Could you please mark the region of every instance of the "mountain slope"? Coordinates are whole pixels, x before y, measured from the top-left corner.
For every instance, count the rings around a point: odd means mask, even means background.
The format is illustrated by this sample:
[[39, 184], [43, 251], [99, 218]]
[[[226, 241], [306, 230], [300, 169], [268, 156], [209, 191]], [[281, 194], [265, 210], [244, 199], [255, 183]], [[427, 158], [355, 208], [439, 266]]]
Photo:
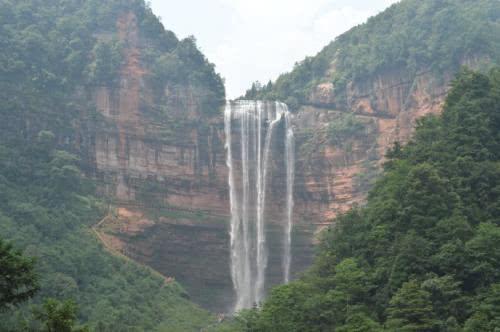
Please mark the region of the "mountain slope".
[[403, 148], [397, 143], [388, 154], [384, 172], [370, 193], [366, 207], [355, 209], [337, 219], [334, 225], [324, 232], [317, 259], [311, 271], [298, 281], [276, 288], [261, 309], [245, 312], [227, 327], [232, 331], [451, 331], [495, 331], [500, 321], [498, 302], [500, 294], [500, 99], [500, 69], [495, 69], [488, 75], [464, 71], [454, 80], [445, 104], [442, 116], [428, 116], [419, 121], [414, 138]]
[[493, 0], [469, 1], [404, 0], [340, 36], [317, 55], [298, 63], [292, 71], [279, 77], [275, 82], [260, 88], [256, 86], [247, 92], [246, 98], [279, 99], [287, 102], [296, 114], [296, 125], [298, 129], [297, 150], [297, 211], [302, 214], [302, 219], [310, 217], [325, 221], [364, 201], [367, 193], [380, 169], [386, 152], [396, 141], [405, 142], [410, 139], [417, 120], [427, 114], [439, 114], [451, 80], [462, 65], [483, 71], [500, 62], [500, 2]]
[[[255, 92], [259, 98], [297, 99], [291, 104], [305, 104], [309, 103], [332, 104], [338, 109], [349, 109], [349, 85], [362, 84], [362, 81], [370, 80], [389, 71], [397, 70], [402, 78], [413, 77], [423, 72], [430, 71], [437, 77], [457, 71], [464, 64], [487, 66], [497, 62], [500, 55], [500, 7], [497, 1], [491, 0], [472, 1], [468, 0], [422, 1], [405, 0], [393, 5], [382, 13], [369, 19], [366, 23], [354, 28], [340, 36], [315, 56], [307, 58], [296, 65], [293, 71], [278, 78], [276, 82]], [[331, 99], [328, 103], [316, 99], [315, 95], [323, 84], [332, 84]]]
[[[224, 87], [213, 67], [197, 49], [193, 39], [179, 41], [172, 32], [166, 31], [144, 2], [139, 0], [121, 1], [32, 0], [6, 1], [0, 4], [0, 236], [12, 241], [29, 255], [37, 257], [37, 267], [42, 279], [42, 288], [34, 303], [43, 297], [74, 298], [80, 306], [80, 319], [99, 331], [194, 331], [211, 321], [210, 315], [187, 300], [185, 291], [176, 283], [151, 273], [148, 269], [113, 256], [104, 249], [89, 228], [105, 216], [111, 196], [99, 195], [105, 187], [96, 165], [96, 142], [105, 135], [116, 137], [122, 144], [117, 147], [117, 154], [122, 157], [129, 145], [126, 136], [143, 115], [139, 107], [143, 98], [141, 86], [148, 84], [158, 87], [160, 91], [152, 91], [149, 98], [161, 104], [165, 93], [161, 86], [168, 85], [171, 90], [189, 90], [190, 102], [196, 104], [180, 116], [187, 117], [190, 109], [207, 118], [217, 113], [224, 98]], [[110, 104], [119, 103], [122, 112], [110, 118], [100, 112], [95, 97], [109, 93]], [[18, 316], [9, 314], [1, 318], [0, 329], [9, 331], [22, 317], [22, 309]], [[175, 110], [157, 108], [148, 117], [164, 117]]]

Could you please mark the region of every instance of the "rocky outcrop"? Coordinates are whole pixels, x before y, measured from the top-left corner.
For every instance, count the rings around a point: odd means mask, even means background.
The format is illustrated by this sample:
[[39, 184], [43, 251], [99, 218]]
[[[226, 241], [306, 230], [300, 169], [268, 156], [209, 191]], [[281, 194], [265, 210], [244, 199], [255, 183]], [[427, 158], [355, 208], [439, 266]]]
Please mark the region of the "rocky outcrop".
[[[105, 123], [95, 134], [95, 160], [98, 176], [103, 179], [106, 196], [115, 198], [123, 204], [141, 201], [140, 195], [152, 189], [145, 186], [153, 181], [157, 186], [159, 203], [190, 209], [194, 206], [202, 206], [208, 210], [222, 212], [228, 210], [225, 189], [224, 150], [221, 142], [223, 130], [218, 123], [204, 117], [197, 103], [200, 98], [191, 86], [177, 87], [165, 86], [162, 98], [153, 97], [153, 87], [148, 85], [146, 78], [148, 72], [141, 63], [141, 51], [139, 44], [137, 23], [134, 15], [130, 13], [121, 17], [117, 25], [121, 41], [128, 46], [125, 49], [125, 61], [120, 76], [119, 87], [99, 87], [94, 93], [97, 109], [102, 115]], [[155, 102], [167, 99], [168, 114], [163, 118], [156, 113], [161, 106]]]
[[348, 85], [346, 94], [340, 102], [332, 84], [320, 84], [313, 91], [308, 100], [308, 105], [300, 107], [295, 121], [302, 134], [298, 146], [299, 152], [298, 173], [302, 175], [299, 183], [301, 187], [298, 191], [300, 195], [298, 210], [304, 215], [323, 223], [348, 210], [356, 204], [362, 204], [372, 182], [383, 162], [385, 153], [396, 141], [404, 143], [410, 138], [417, 119], [428, 114], [436, 114], [440, 112], [450, 79], [445, 79], [439, 83], [435, 82], [435, 77], [430, 73], [422, 73], [413, 77], [406, 77], [396, 71], [383, 73], [363, 82], [352, 82]]
[[[426, 115], [440, 113], [454, 73], [436, 74], [430, 71], [422, 71], [415, 75], [408, 75], [403, 69], [391, 68], [363, 81], [351, 81], [342, 95], [336, 95], [335, 88], [331, 83], [318, 84], [309, 96], [306, 104], [299, 109], [294, 123], [299, 130], [298, 153], [297, 213], [303, 216], [299, 219], [310, 219], [319, 225], [328, 224], [337, 214], [346, 212], [355, 205], [362, 204], [372, 184], [384, 161], [385, 154], [395, 142], [405, 143], [410, 139], [418, 119]], [[471, 68], [480, 68], [483, 64], [488, 62], [488, 58], [471, 56], [463, 59], [462, 64]]]

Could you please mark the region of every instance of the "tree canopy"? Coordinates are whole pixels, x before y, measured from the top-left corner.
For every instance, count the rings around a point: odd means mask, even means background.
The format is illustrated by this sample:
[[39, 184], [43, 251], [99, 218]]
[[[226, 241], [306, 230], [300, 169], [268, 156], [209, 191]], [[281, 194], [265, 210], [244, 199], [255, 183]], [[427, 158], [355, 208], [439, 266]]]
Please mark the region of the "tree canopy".
[[39, 289], [38, 280], [34, 267], [34, 261], [31, 259], [24, 256], [18, 251], [14, 249], [12, 245], [0, 239], [0, 311], [10, 305], [15, 305], [25, 301], [32, 297]]

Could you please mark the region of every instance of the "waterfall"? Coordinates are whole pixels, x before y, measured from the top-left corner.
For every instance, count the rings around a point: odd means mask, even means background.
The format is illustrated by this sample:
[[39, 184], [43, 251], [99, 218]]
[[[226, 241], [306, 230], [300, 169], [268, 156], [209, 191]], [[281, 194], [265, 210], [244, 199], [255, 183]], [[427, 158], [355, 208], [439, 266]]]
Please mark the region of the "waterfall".
[[[291, 234], [293, 223], [294, 148], [294, 137], [290, 114], [286, 105], [278, 102], [274, 103], [254, 101], [228, 102], [224, 113], [227, 157], [227, 164], [229, 171], [229, 179], [231, 214], [230, 243], [231, 257], [231, 274], [236, 296], [235, 311], [251, 307], [264, 301], [268, 252], [266, 234], [267, 217], [266, 210], [268, 191], [269, 174], [275, 164], [283, 163], [285, 167], [286, 195], [283, 214], [285, 220], [279, 220], [284, 226], [282, 263], [283, 279], [285, 283], [289, 281], [291, 257]], [[279, 154], [280, 141], [284, 143], [283, 160], [277, 160]], [[276, 207], [277, 211], [282, 207]]]
[[288, 284], [290, 277], [291, 253], [291, 236], [293, 225], [293, 208], [294, 204], [293, 197], [293, 191], [295, 172], [295, 142], [294, 133], [291, 125], [291, 121], [289, 112], [286, 112], [285, 118], [286, 122], [286, 138], [285, 149], [286, 171], [286, 192], [287, 199], [286, 203], [287, 217], [287, 222], [285, 226], [285, 233], [283, 261], [284, 278], [284, 282]]

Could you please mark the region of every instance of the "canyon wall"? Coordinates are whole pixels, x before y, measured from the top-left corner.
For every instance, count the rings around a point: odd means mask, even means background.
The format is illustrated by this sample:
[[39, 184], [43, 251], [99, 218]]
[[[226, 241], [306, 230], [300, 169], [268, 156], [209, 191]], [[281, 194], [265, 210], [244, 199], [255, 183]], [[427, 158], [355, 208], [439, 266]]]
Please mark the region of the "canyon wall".
[[[133, 259], [177, 280], [185, 286], [191, 298], [205, 307], [218, 312], [226, 311], [234, 301], [229, 263], [229, 199], [222, 109], [209, 117], [201, 111], [201, 103], [207, 91], [197, 86], [165, 85], [159, 93], [149, 80], [152, 70], [140, 60], [145, 41], [140, 39], [134, 14], [121, 15], [117, 25], [120, 39], [126, 46], [124, 50], [125, 59], [117, 87], [101, 86], [92, 91], [91, 96], [102, 119], [92, 138], [93, 146], [91, 160], [100, 193], [111, 201], [110, 220], [98, 228], [109, 246]], [[363, 82], [350, 82], [344, 104], [339, 102], [333, 84], [319, 84], [313, 90], [306, 104], [294, 111], [293, 123], [296, 135], [295, 224], [293, 235], [292, 276], [298, 276], [312, 261], [316, 233], [330, 223], [335, 216], [364, 201], [366, 195], [382, 165], [385, 153], [395, 141], [405, 142], [409, 139], [417, 119], [427, 114], [440, 112], [452, 74], [444, 75], [439, 80], [429, 71], [410, 77], [395, 69], [378, 74]], [[281, 267], [279, 262], [282, 240], [275, 235], [286, 218], [272, 215], [268, 230], [270, 258], [267, 278], [271, 285], [281, 282]], [[285, 197], [284, 167], [273, 165], [270, 186], [276, 197]], [[268, 206], [270, 216], [274, 205], [282, 206], [285, 202], [279, 199]]]
[[298, 213], [317, 221], [326, 222], [355, 205], [362, 203], [371, 185], [383, 162], [385, 153], [396, 142], [406, 142], [410, 137], [417, 119], [428, 114], [437, 114], [441, 111], [449, 80], [436, 84], [435, 79], [431, 73], [423, 73], [413, 77], [404, 77], [397, 71], [383, 73], [363, 82], [352, 82], [348, 87], [346, 107], [337, 102], [333, 84], [319, 84], [309, 97], [307, 105], [301, 106], [295, 119], [296, 125], [300, 130], [298, 146], [298, 195]]
[[225, 161], [223, 123], [219, 117], [207, 115], [201, 106], [209, 91], [199, 86], [166, 84], [159, 89], [149, 80], [155, 69], [144, 63], [142, 54], [148, 41], [141, 39], [136, 17], [133, 13], [122, 14], [117, 23], [118, 36], [125, 47], [123, 53], [125, 58], [119, 75], [119, 83], [115, 86], [100, 86], [90, 91], [100, 117], [100, 124], [92, 131], [91, 167], [101, 196], [110, 201], [111, 217], [99, 229], [108, 245], [139, 262], [152, 267], [167, 277], [174, 277], [184, 285], [194, 299], [208, 307], [214, 302], [206, 291], [224, 289], [230, 291], [232, 287], [229, 275], [227, 217], [229, 209], [229, 198], [227, 190], [227, 172]]
[[[348, 83], [345, 93], [341, 96], [336, 95], [334, 85], [330, 83], [319, 84], [314, 87], [305, 104], [299, 107], [294, 123], [299, 130], [297, 148], [297, 203], [296, 212], [301, 215], [300, 219], [308, 219], [321, 225], [356, 205], [362, 204], [383, 164], [385, 155], [395, 142], [405, 143], [409, 141], [419, 118], [431, 114], [439, 114], [442, 109], [454, 72], [438, 74], [428, 71], [421, 71], [414, 75], [408, 75], [404, 69], [391, 68], [362, 81], [353, 81]], [[463, 59], [460, 65], [472, 68], [483, 68], [489, 61], [487, 57], [471, 56]]]
[[[90, 161], [100, 194], [110, 201], [110, 218], [97, 229], [109, 247], [180, 282], [193, 300], [214, 311], [225, 312], [233, 305], [234, 295], [230, 273], [229, 250], [229, 224], [230, 212], [228, 182], [228, 169], [226, 165], [224, 127], [222, 108], [211, 117], [202, 112], [200, 102], [206, 92], [190, 86], [165, 86], [159, 95], [148, 79], [153, 69], [141, 62], [141, 53], [145, 46], [139, 35], [136, 19], [133, 14], [125, 14], [117, 23], [120, 40], [126, 46], [123, 52], [125, 57], [117, 87], [99, 86], [90, 94], [102, 119], [93, 134]], [[282, 282], [281, 254], [282, 250], [281, 222], [286, 218], [273, 214], [273, 204], [285, 204], [277, 201], [267, 207], [272, 220], [267, 230], [270, 246], [269, 266], [266, 279], [270, 281], [268, 287]], [[292, 272], [296, 275], [310, 264], [313, 254], [313, 241], [316, 225], [309, 222], [297, 223], [294, 233]], [[286, 187], [284, 169], [279, 165], [272, 165], [270, 187], [277, 197], [284, 197]]]

